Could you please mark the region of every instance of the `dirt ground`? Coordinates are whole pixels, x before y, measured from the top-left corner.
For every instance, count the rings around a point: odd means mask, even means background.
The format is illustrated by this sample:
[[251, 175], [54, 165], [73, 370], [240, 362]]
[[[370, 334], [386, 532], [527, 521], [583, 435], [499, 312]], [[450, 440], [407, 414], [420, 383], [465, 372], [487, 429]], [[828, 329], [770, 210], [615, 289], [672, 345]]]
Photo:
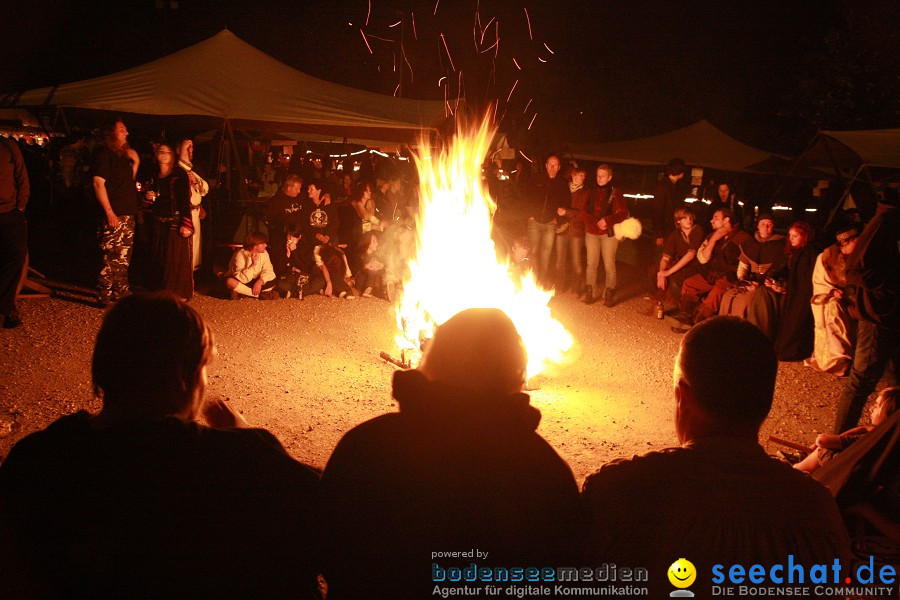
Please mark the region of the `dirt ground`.
[[[397, 408], [389, 393], [394, 366], [379, 359], [379, 351], [393, 352], [394, 318], [390, 304], [373, 298], [351, 301], [314, 297], [301, 301], [230, 301], [199, 295], [190, 303], [207, 318], [217, 338], [218, 355], [211, 367], [208, 394], [227, 398], [251, 424], [272, 430], [295, 458], [321, 469], [341, 435], [362, 421]], [[576, 344], [564, 362], [533, 380], [532, 402], [543, 414], [539, 430], [570, 465], [579, 483], [606, 461], [675, 445], [671, 372], [680, 337], [670, 331], [669, 323], [649, 317], [650, 301], [637, 293], [612, 308], [585, 305], [568, 294], [551, 300], [552, 311], [573, 335]], [[0, 460], [17, 440], [78, 409], [99, 410], [90, 386], [90, 356], [103, 311], [85, 304], [55, 297], [19, 301], [25, 326], [0, 333], [4, 367], [0, 385]], [[767, 442], [770, 435], [798, 442], [810, 443], [817, 432], [830, 430], [843, 380], [793, 363], [780, 364], [773, 410], [760, 436], [770, 453], [781, 447]]]

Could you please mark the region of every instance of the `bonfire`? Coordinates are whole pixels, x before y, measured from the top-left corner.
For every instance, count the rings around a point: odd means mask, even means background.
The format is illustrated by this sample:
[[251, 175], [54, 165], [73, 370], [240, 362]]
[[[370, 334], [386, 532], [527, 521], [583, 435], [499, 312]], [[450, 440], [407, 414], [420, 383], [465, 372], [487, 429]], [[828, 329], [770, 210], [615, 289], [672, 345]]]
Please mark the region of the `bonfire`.
[[520, 277], [510, 272], [508, 257], [497, 251], [491, 236], [492, 216], [496, 208], [482, 181], [482, 165], [489, 151], [494, 132], [487, 117], [475, 131], [459, 131], [446, 146], [429, 154], [427, 143], [419, 144], [420, 152], [415, 157], [420, 183], [420, 197], [416, 231], [416, 254], [409, 262], [409, 271], [395, 305], [398, 333], [395, 339], [404, 361], [412, 366], [417, 365], [423, 343], [432, 337], [436, 327], [460, 311], [473, 307], [500, 308], [513, 320], [527, 348], [529, 378], [539, 374], [549, 363], [560, 362], [572, 343], [572, 337], [552, 315], [548, 304], [554, 292], [540, 288], [530, 270]]

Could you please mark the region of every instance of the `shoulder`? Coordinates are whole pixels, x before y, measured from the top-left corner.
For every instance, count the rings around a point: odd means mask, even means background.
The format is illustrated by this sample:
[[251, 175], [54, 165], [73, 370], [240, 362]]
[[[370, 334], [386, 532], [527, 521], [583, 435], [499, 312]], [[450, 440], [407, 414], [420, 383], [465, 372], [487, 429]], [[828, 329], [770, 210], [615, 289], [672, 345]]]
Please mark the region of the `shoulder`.
[[682, 448], [668, 448], [628, 459], [618, 459], [606, 464], [593, 474], [586, 478], [583, 488], [585, 497], [589, 500], [596, 496], [629, 498], [636, 489], [646, 489], [651, 481], [662, 482], [671, 478], [679, 479], [679, 474], [692, 461], [689, 452]]

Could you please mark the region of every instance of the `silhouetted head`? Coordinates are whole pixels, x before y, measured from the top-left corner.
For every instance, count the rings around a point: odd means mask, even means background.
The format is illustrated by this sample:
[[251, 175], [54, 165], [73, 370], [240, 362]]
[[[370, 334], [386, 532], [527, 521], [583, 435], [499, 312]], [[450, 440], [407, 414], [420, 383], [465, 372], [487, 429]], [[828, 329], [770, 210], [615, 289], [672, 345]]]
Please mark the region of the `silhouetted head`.
[[92, 374], [95, 393], [103, 399], [103, 412], [118, 419], [155, 418], [171, 415], [192, 419], [199, 410], [206, 383], [205, 368], [214, 354], [214, 341], [212, 333], [198, 312], [169, 291], [130, 295], [116, 303], [106, 316], [97, 337], [92, 362]]
[[778, 364], [773, 346], [762, 332], [748, 321], [735, 317], [720, 316], [709, 319], [694, 327], [685, 335], [675, 362], [674, 379], [676, 394], [676, 430], [681, 441], [713, 435], [750, 434], [754, 436], [771, 409]]
[[458, 386], [480, 393], [506, 395], [520, 392], [524, 385], [526, 376], [527, 356], [523, 342], [511, 319], [502, 310], [490, 308], [472, 308], [460, 312], [438, 327], [435, 336], [430, 342], [418, 368], [429, 380]]

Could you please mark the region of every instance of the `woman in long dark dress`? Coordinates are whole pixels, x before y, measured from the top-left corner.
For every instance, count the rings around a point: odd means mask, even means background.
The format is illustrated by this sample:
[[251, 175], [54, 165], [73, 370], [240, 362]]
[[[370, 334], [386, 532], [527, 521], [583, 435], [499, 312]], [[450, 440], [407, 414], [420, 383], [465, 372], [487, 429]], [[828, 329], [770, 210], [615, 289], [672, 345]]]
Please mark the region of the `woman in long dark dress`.
[[760, 287], [749, 308], [747, 318], [763, 331], [774, 344], [780, 361], [800, 361], [812, 355], [813, 345], [814, 320], [810, 305], [812, 294], [812, 275], [818, 251], [811, 242], [814, 234], [812, 227], [807, 222], [799, 221], [792, 224], [788, 232], [787, 257], [786, 265], [765, 279], [765, 287]]
[[156, 189], [147, 191], [146, 197], [152, 204], [151, 232], [152, 264], [151, 287], [158, 289], [167, 289], [188, 301], [193, 293], [192, 243], [193, 227], [190, 202], [190, 183], [187, 173], [177, 165], [172, 147], [166, 144], [160, 144], [155, 152], [158, 168]]

